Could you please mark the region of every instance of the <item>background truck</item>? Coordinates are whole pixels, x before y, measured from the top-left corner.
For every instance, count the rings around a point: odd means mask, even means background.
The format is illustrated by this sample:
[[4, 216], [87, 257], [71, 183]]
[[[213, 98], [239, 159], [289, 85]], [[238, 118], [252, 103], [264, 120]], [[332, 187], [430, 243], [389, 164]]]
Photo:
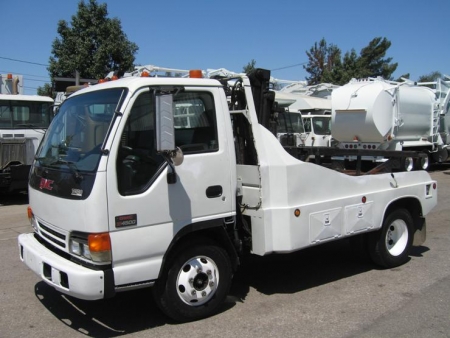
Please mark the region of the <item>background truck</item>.
[[0, 192], [9, 192], [21, 190], [27, 190], [29, 170], [34, 159], [35, 153], [50, 122], [53, 115], [52, 110], [53, 101], [50, 97], [46, 97], [34, 95], [23, 95], [23, 84], [21, 75], [7, 74], [0, 74]]
[[[449, 84], [440, 79], [432, 84], [436, 89], [427, 88], [432, 83], [416, 84], [410, 81], [399, 83], [376, 78], [364, 80], [353, 80], [349, 83], [333, 90], [331, 99], [332, 105], [332, 133], [342, 149], [365, 149], [393, 151], [412, 151], [420, 153], [426, 156], [419, 157], [414, 165], [418, 168], [425, 170], [430, 162], [445, 162], [448, 158], [448, 151], [450, 127], [450, 121]], [[384, 161], [387, 157], [382, 152], [377, 156], [364, 158], [372, 161]]]
[[[360, 243], [377, 265], [390, 268], [406, 263], [412, 246], [424, 243], [426, 230], [425, 215], [437, 204], [437, 185], [426, 171], [405, 172], [390, 174], [351, 176], [294, 158], [285, 150], [271, 131], [277, 124], [275, 94], [269, 90], [270, 71], [258, 69], [248, 75], [240, 74], [230, 78], [204, 79], [201, 71], [192, 71], [190, 78], [128, 77], [79, 90], [68, 97], [62, 104], [43, 140], [30, 173], [28, 215], [35, 232], [18, 237], [20, 259], [44, 281], [62, 293], [82, 299], [94, 300], [112, 297], [118, 292], [151, 286], [156, 303], [169, 316], [178, 321], [192, 321], [209, 316], [219, 311], [232, 283], [232, 277], [244, 255], [285, 254], [331, 241], [349, 238]], [[183, 115], [189, 118], [189, 124], [175, 120]]]

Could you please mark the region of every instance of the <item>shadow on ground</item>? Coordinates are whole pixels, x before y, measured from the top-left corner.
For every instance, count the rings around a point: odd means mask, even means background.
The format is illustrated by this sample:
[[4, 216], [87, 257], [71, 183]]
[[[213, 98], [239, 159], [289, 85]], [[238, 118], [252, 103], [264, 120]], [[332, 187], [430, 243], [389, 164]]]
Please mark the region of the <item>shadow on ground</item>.
[[15, 193], [0, 193], [0, 205], [6, 206], [11, 205], [21, 205], [28, 204], [28, 194], [25, 192], [17, 192]]
[[[245, 258], [234, 277], [229, 296], [220, 312], [228, 311], [238, 303], [245, 301], [251, 287], [268, 296], [275, 294], [292, 294], [369, 271], [378, 268], [364, 258], [357, 256], [346, 240], [342, 240], [307, 249], [291, 254], [273, 255], [262, 257], [252, 255]], [[91, 337], [114, 337], [146, 330], [165, 325], [184, 325], [175, 323], [163, 314], [153, 301], [150, 289], [136, 290], [118, 294], [112, 299], [96, 301], [85, 301], [72, 298], [61, 294], [43, 282], [39, 282], [35, 287], [35, 294], [45, 308], [66, 325], [78, 332]], [[419, 257], [429, 249], [423, 247], [413, 249], [412, 256]]]

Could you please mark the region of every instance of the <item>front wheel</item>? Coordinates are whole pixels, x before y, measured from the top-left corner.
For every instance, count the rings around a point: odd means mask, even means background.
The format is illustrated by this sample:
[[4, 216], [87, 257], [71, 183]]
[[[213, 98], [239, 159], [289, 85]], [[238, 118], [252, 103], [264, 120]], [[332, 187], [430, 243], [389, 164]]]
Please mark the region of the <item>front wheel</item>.
[[370, 256], [373, 262], [385, 268], [391, 268], [399, 266], [407, 262], [409, 258], [409, 254], [412, 246], [414, 229], [413, 220], [409, 212], [405, 209], [398, 209], [390, 213], [384, 220], [382, 228], [376, 232], [370, 234], [368, 243]]
[[213, 245], [202, 245], [186, 248], [178, 253], [169, 263], [168, 269], [164, 271], [163, 275], [157, 282], [153, 288], [153, 294], [156, 302], [163, 312], [175, 320], [181, 322], [193, 321], [210, 316], [216, 312], [224, 300], [228, 293], [231, 283], [232, 272], [230, 260], [226, 251], [220, 247]]

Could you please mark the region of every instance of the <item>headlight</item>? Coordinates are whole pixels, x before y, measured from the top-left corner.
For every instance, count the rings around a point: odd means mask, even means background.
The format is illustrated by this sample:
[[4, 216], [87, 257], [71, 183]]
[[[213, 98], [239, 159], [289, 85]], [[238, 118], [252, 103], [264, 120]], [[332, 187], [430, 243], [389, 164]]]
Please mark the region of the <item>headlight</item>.
[[111, 263], [111, 246], [109, 234], [110, 233], [88, 234], [75, 233], [71, 235], [69, 250], [73, 254], [85, 258], [85, 259], [100, 263]]

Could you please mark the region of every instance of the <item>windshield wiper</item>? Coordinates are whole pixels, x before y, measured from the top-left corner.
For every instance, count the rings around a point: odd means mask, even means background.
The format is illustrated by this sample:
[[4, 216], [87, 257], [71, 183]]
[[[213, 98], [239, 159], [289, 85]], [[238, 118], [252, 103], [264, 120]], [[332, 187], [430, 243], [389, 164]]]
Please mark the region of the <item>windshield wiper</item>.
[[[48, 164], [49, 166], [61, 164], [67, 166], [73, 175], [74, 178], [76, 182], [81, 182], [79, 181], [83, 180], [83, 176], [79, 171], [75, 163], [71, 161], [68, 161], [60, 159], [56, 159], [55, 161], [51, 162]], [[39, 161], [42, 159], [45, 159], [43, 158], [37, 158], [35, 159]]]

